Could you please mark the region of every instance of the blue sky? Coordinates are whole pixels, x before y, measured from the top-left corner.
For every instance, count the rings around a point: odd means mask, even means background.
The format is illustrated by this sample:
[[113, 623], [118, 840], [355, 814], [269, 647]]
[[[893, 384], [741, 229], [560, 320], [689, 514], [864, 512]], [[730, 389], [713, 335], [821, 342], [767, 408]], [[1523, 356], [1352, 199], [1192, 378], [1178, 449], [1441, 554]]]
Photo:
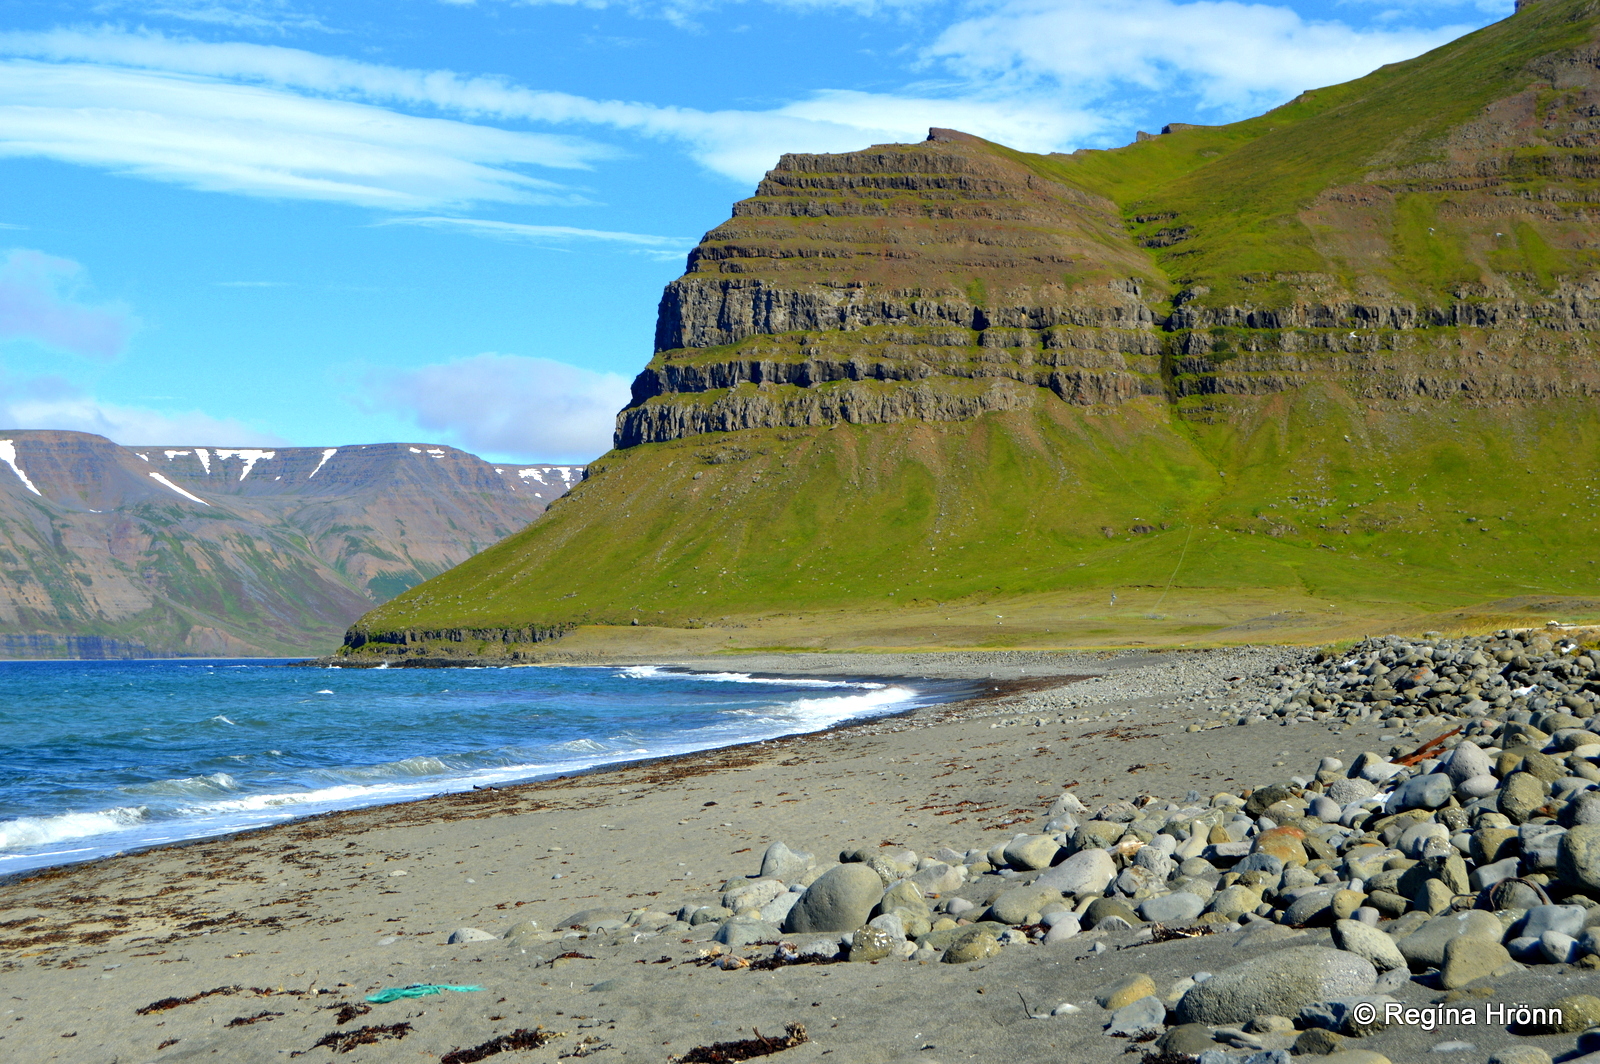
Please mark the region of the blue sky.
[[581, 461], [602, 453], [629, 381], [650, 355], [656, 302], [698, 236], [720, 222], [783, 151], [839, 151], [922, 138], [930, 124], [958, 128], [1032, 151], [1116, 146], [1170, 121], [1228, 122], [1417, 53], [1510, 14], [1511, 0], [1250, 4], [1212, 0], [638, 0], [383, 0], [8, 0], [0, 17], [0, 427], [94, 430], [124, 443], [338, 445], [398, 439], [450, 443], [502, 461]]

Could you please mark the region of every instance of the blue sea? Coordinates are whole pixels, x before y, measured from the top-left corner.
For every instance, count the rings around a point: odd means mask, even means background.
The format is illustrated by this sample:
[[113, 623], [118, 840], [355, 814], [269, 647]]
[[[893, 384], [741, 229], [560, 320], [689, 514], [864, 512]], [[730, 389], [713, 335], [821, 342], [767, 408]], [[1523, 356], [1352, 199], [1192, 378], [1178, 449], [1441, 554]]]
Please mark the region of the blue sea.
[[707, 749], [808, 731], [963, 696], [964, 684], [767, 677], [735, 673], [692, 673], [657, 667], [600, 668], [328, 669], [253, 660], [0, 662], [0, 875], [84, 860], [138, 847], [222, 834], [332, 810], [397, 802], [479, 786], [568, 774], [602, 765]]

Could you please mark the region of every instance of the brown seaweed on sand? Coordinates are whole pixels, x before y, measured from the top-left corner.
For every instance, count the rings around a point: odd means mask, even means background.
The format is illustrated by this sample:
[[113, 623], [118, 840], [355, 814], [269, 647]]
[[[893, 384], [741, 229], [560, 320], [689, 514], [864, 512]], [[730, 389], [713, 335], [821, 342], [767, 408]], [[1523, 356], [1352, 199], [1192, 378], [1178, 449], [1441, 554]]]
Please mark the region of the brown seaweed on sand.
[[768, 1038], [754, 1031], [755, 1037], [747, 1040], [725, 1042], [695, 1048], [676, 1060], [677, 1064], [720, 1064], [747, 1060], [769, 1055], [807, 1043], [809, 1038], [803, 1025], [797, 1023], [786, 1025], [786, 1035], [782, 1038]]
[[248, 1025], [284, 1015], [280, 1012], [264, 1011], [248, 1017], [241, 1016], [229, 1021], [225, 1026], [230, 1028]]
[[[331, 1032], [312, 1045], [311, 1049], [327, 1046], [337, 1053], [347, 1053], [362, 1045], [376, 1044], [381, 1041], [402, 1039], [412, 1031], [411, 1024], [402, 1022], [390, 1025], [374, 1026], [365, 1026], [349, 1032]], [[293, 1056], [305, 1055], [310, 1049], [289, 1054]]]
[[519, 1029], [507, 1035], [503, 1035], [467, 1049], [455, 1049], [440, 1058], [441, 1064], [470, 1064], [509, 1050], [540, 1048], [553, 1039], [564, 1036], [561, 1032], [551, 1032], [537, 1026], [533, 1029]]
[[144, 1015], [167, 1010], [197, 1001], [207, 997], [218, 995], [229, 995], [239, 993], [243, 988], [237, 984], [232, 986], [223, 986], [204, 991], [185, 997], [170, 997], [159, 1000], [136, 1010], [136, 1014]]

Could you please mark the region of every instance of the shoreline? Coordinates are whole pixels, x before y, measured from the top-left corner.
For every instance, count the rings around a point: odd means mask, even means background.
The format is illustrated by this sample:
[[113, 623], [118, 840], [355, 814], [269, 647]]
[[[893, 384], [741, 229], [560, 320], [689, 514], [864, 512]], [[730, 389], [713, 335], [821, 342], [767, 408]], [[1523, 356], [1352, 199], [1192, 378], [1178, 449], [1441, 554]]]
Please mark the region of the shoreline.
[[[1327, 943], [1327, 930], [1269, 926], [1140, 948], [1141, 941], [1090, 929], [1058, 946], [1014, 948], [964, 964], [910, 961], [723, 970], [711, 964], [718, 923], [673, 924], [671, 919], [756, 880], [766, 848], [778, 841], [826, 862], [845, 852], [944, 860], [949, 847], [979, 854], [1045, 826], [1051, 801], [1065, 790], [1090, 805], [1234, 792], [1401, 740], [1408, 750], [1433, 734], [1367, 720], [1236, 727], [1233, 717], [1279, 669], [1301, 669], [1310, 657], [1294, 647], [1194, 655], [1125, 655], [1100, 661], [1100, 676], [1042, 675], [1037, 658], [945, 660], [941, 669], [904, 655], [890, 672], [980, 670], [989, 689], [972, 698], [831, 728], [510, 786], [320, 815], [224, 838], [78, 864], [0, 885], [0, 971], [12, 999], [0, 1003], [0, 1053], [35, 1062], [280, 1061], [291, 1052], [343, 1063], [433, 1059], [536, 1026], [562, 1036], [515, 1059], [541, 1064], [589, 1054], [615, 1064], [662, 1064], [692, 1048], [805, 1025], [810, 1041], [784, 1052], [782, 1064], [954, 1064], [981, 1058], [1130, 1062], [1128, 1041], [1106, 1037], [1096, 995], [1125, 976], [1146, 972], [1163, 992], [1186, 977], [1294, 946]], [[312, 1047], [330, 1034], [405, 1024], [404, 1045], [356, 1045], [347, 1056]], [[421, 983], [484, 988], [383, 1005], [364, 1002], [378, 990]], [[1395, 1061], [1418, 1059], [1429, 1045], [1390, 1034], [1383, 1043]], [[983, 873], [960, 892], [972, 898], [1015, 881]], [[820, 658], [800, 664], [814, 675], [843, 663]], [[591, 930], [548, 931], [577, 919]], [[1407, 984], [1408, 1004], [1427, 990]]]
[[[139, 844], [69, 860], [10, 871], [0, 871], [0, 887], [26, 879], [33, 875], [176, 846], [222, 840], [346, 812], [403, 806], [469, 791], [503, 790], [534, 783], [585, 776], [594, 773], [645, 766], [727, 750], [856, 727], [876, 721], [891, 719], [973, 699], [974, 692], [941, 692], [934, 688], [912, 689], [908, 707], [890, 712], [851, 717], [810, 731], [789, 732], [760, 739], [749, 739], [721, 745], [605, 762], [576, 769], [537, 772], [497, 782], [443, 790], [414, 797], [382, 800], [284, 817], [273, 822], [218, 830], [189, 837]], [[838, 678], [867, 684], [876, 683], [888, 686], [921, 679], [946, 687], [959, 683], [981, 686], [982, 681], [963, 681], [932, 677], [842, 674]], [[815, 678], [803, 673], [784, 674], [764, 670], [748, 673], [751, 678], [778, 680]], [[702, 672], [691, 665], [669, 664], [660, 667], [690, 676]], [[563, 665], [576, 668], [619, 668], [628, 666]], [[181, 819], [159, 823], [182, 824]], [[940, 701], [925, 701], [936, 694]], [[466, 777], [453, 782], [466, 785]], [[230, 661], [246, 659], [214, 659]]]

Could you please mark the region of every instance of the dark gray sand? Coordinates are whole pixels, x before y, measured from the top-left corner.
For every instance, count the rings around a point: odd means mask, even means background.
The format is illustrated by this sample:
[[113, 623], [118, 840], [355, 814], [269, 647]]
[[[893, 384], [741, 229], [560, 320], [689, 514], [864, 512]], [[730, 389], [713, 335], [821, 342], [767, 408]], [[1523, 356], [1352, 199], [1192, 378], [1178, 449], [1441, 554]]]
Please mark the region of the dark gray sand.
[[[1318, 761], [1414, 741], [1407, 721], [1381, 731], [1377, 721], [1235, 725], [1232, 708], [1274, 665], [1307, 659], [1302, 650], [1250, 649], [1199, 653], [1108, 656], [1027, 654], [780, 656], [714, 661], [718, 669], [996, 679], [993, 697], [860, 726], [587, 775], [316, 818], [226, 839], [118, 857], [0, 885], [0, 1060], [77, 1062], [349, 1060], [434, 1060], [524, 1028], [562, 1033], [542, 1048], [509, 1050], [492, 1060], [664, 1062], [700, 1046], [803, 1026], [811, 1041], [773, 1056], [781, 1062], [1138, 1061], [1152, 1046], [1106, 1036], [1096, 993], [1124, 974], [1147, 972], [1163, 997], [1178, 980], [1291, 945], [1328, 944], [1328, 932], [1270, 925], [1162, 943], [1136, 944], [1137, 932], [1085, 932], [1057, 944], [1016, 946], [972, 965], [900, 960], [727, 970], [707, 964], [715, 922], [665, 934], [630, 929], [547, 941], [445, 943], [453, 929], [473, 927], [497, 936], [531, 918], [547, 929], [583, 908], [676, 910], [758, 870], [763, 850], [775, 839], [830, 859], [843, 849], [983, 849], [1042, 826], [1046, 806], [1067, 788], [1085, 802], [1232, 791], [1316, 770]], [[1430, 1030], [1392, 1028], [1346, 1046], [1379, 1051], [1393, 1062], [1431, 1060], [1481, 1064], [1498, 1048], [1534, 1043], [1555, 1054], [1572, 1051], [1574, 1036], [1516, 1039], [1500, 1024]], [[1600, 987], [1596, 973], [1561, 965], [1533, 967], [1495, 983], [1496, 1001], [1536, 1003]], [[484, 989], [365, 1006], [365, 994], [420, 982], [479, 986]], [[375, 1041], [342, 1051], [318, 1041], [366, 1027]], [[1391, 993], [1419, 1006], [1440, 994], [1412, 981]], [[223, 991], [141, 1015], [153, 1002]], [[1469, 1051], [1428, 1052], [1451, 1039], [1473, 1044]], [[732, 951], [753, 958], [772, 954], [769, 946]], [[1081, 1011], [1049, 1017], [1063, 1003]]]

